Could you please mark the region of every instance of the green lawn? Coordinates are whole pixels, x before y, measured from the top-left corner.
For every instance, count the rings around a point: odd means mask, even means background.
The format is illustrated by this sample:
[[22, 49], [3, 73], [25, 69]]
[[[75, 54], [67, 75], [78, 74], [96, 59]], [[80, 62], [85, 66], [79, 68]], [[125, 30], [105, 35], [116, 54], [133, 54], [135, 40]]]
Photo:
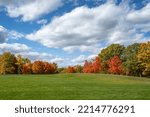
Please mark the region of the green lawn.
[[56, 74], [54, 75], [0, 75], [0, 99], [7, 99], [14, 100], [18, 99], [29, 100], [42, 100], [40, 99], [47, 100], [51, 100], [49, 99], [56, 100], [63, 100], [61, 99], [70, 100], [76, 99], [78, 100], [82, 99], [86, 100], [93, 99], [93, 100], [100, 99], [104, 100], [131, 99], [150, 99], [150, 78], [144, 78], [130, 77], [113, 75], [93, 74]]

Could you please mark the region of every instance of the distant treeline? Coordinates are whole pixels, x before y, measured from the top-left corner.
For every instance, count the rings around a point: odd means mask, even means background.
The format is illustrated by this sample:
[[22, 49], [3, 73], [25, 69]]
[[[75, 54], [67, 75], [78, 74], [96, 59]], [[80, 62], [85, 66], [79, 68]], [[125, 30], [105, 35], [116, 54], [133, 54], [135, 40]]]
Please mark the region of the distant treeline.
[[114, 74], [123, 75], [138, 76], [142, 77], [143, 76], [149, 77], [150, 75], [150, 42], [145, 42], [147, 43], [135, 43], [126, 47], [122, 45], [118, 44], [113, 44], [102, 50], [97, 57], [93, 60], [89, 61], [85, 60], [84, 66], [78, 65], [74, 66], [70, 66], [66, 68], [58, 68], [56, 63], [50, 63], [42, 61], [36, 61], [32, 63], [28, 58], [24, 58], [20, 55], [16, 56], [10, 52], [6, 52], [1, 55], [0, 56], [0, 74], [43, 74], [64, 73], [97, 73]]
[[57, 64], [55, 63], [51, 63], [40, 61], [36, 61], [32, 63], [31, 62], [28, 58], [24, 58], [20, 55], [16, 56], [13, 54], [9, 52], [6, 52], [1, 55], [0, 56], [0, 74], [50, 74], [57, 73]]
[[80, 71], [81, 71], [84, 73], [98, 73], [115, 74], [124, 75], [137, 76], [141, 77], [144, 76], [149, 77], [150, 75], [150, 42], [145, 42], [147, 43], [135, 43], [126, 47], [122, 45], [118, 44], [113, 44], [102, 50], [99, 54], [94, 60], [90, 61], [85, 61], [84, 65], [83, 67], [79, 66], [72, 67], [68, 67], [68, 68], [64, 70], [69, 73], [74, 73]]

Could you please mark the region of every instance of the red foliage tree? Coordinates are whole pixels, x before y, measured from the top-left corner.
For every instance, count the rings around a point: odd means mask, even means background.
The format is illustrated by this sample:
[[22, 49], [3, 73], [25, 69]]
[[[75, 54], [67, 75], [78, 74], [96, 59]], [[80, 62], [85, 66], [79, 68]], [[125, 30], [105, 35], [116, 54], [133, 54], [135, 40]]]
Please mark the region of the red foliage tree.
[[94, 70], [92, 62], [88, 62], [86, 59], [84, 66], [83, 67], [83, 73], [94, 73]]
[[93, 63], [94, 74], [95, 73], [99, 73], [102, 69], [101, 61], [100, 57], [96, 57]]
[[83, 73], [88, 73], [89, 64], [87, 60], [86, 60], [83, 67]]
[[118, 57], [120, 56], [116, 55], [109, 60], [108, 61], [108, 65], [109, 67], [108, 72], [112, 74], [121, 74], [122, 72], [122, 60]]

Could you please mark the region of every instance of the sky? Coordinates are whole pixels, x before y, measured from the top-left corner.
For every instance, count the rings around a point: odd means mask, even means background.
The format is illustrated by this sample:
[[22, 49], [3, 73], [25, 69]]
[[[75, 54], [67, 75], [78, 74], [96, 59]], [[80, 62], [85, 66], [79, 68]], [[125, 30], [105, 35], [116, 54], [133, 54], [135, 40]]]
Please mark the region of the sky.
[[104, 48], [105, 48], [111, 44], [121, 44], [125, 46], [129, 45], [133, 43], [138, 43], [150, 41], [150, 0], [0, 0], [0, 54], [4, 52], [10, 52], [16, 55], [20, 54], [24, 57], [27, 57], [33, 61], [38, 60], [53, 62], [57, 63], [59, 67], [62, 67], [79, 64], [82, 65], [85, 60], [90, 60], [96, 57], [100, 52]]

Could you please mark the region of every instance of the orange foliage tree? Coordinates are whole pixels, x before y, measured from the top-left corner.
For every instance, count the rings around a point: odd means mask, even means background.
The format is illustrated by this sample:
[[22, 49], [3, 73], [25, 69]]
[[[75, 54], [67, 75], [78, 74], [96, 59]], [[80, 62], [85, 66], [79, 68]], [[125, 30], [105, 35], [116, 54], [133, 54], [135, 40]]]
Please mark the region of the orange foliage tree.
[[86, 59], [84, 66], [83, 67], [83, 73], [94, 73], [94, 71], [92, 62], [88, 62]]
[[108, 61], [108, 65], [109, 67], [108, 72], [112, 74], [121, 74], [122, 72], [122, 60], [118, 57], [120, 56], [116, 55], [109, 60]]
[[89, 62], [86, 60], [84, 65], [83, 68], [83, 73], [99, 73], [102, 69], [101, 61], [100, 57], [96, 57], [94, 61], [93, 62]]
[[43, 73], [45, 74], [49, 74], [51, 71], [51, 67], [49, 63], [47, 62], [43, 62], [44, 66], [43, 67]]
[[89, 62], [86, 60], [83, 67], [83, 73], [88, 73], [89, 66]]
[[34, 74], [43, 74], [44, 72], [44, 63], [41, 61], [35, 61], [32, 66], [32, 70]]
[[75, 73], [76, 71], [74, 67], [70, 67], [70, 65], [67, 69], [67, 73]]
[[23, 65], [22, 73], [25, 74], [31, 74], [32, 72], [32, 64], [31, 63], [27, 63]]
[[57, 69], [57, 64], [55, 63], [49, 63], [50, 65], [50, 73], [53, 73], [51, 74], [56, 73], [58, 72]]
[[53, 63], [51, 63], [40, 61], [35, 61], [32, 66], [32, 70], [34, 74], [45, 74], [56, 73], [57, 71], [57, 64]]
[[96, 57], [93, 63], [94, 74], [95, 73], [99, 73], [102, 69], [101, 61], [100, 57]]

